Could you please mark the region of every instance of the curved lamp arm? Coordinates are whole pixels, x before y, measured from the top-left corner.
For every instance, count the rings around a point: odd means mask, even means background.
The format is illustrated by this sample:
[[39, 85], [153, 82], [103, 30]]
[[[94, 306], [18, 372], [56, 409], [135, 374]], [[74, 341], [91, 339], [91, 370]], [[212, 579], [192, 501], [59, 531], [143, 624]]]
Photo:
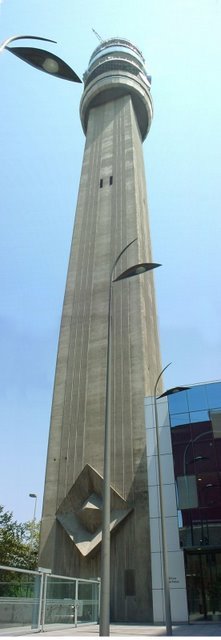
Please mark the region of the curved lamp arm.
[[111, 281], [112, 283], [112, 278], [114, 270], [119, 260], [123, 254], [129, 247], [130, 246], [138, 239], [136, 238], [126, 245], [117, 257], [112, 267], [111, 274]]
[[46, 41], [54, 43], [56, 43], [58, 42], [47, 38], [35, 36], [27, 35], [15, 35], [17, 36], [12, 36], [4, 40], [0, 45], [0, 52], [2, 52], [9, 44], [15, 40], [24, 39], [32, 39]]
[[160, 373], [156, 381], [154, 388], [154, 397], [156, 398], [157, 393], [157, 389], [158, 383], [161, 377], [164, 372], [172, 363], [171, 362], [167, 364]]

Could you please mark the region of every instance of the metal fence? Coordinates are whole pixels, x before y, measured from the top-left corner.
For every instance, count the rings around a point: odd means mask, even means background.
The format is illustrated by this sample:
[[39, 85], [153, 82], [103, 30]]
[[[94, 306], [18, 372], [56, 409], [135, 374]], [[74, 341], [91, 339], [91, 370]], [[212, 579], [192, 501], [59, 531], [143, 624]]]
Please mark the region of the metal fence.
[[99, 618], [100, 586], [100, 580], [87, 580], [54, 575], [43, 569], [36, 571], [31, 571], [0, 565], [0, 630], [21, 629], [36, 631], [41, 631], [51, 628], [58, 628], [76, 626], [80, 624], [97, 623]]

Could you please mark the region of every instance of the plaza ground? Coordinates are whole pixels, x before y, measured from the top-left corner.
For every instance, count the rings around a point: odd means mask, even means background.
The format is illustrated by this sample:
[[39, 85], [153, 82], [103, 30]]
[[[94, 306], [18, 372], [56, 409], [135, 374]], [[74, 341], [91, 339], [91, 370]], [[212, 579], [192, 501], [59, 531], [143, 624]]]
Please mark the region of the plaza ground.
[[[164, 626], [151, 625], [135, 625], [121, 624], [110, 624], [110, 636], [124, 637], [137, 636], [159, 637], [166, 635], [165, 628]], [[215, 623], [180, 624], [173, 626], [173, 636], [192, 637], [221, 637], [221, 623]], [[72, 627], [68, 628], [52, 629], [42, 632], [38, 632], [37, 636], [44, 634], [45, 638], [48, 636], [58, 637], [79, 636], [87, 638], [99, 636], [99, 625], [80, 625], [76, 628]], [[6, 629], [0, 631], [0, 636], [5, 637], [10, 637], [21, 636], [32, 637], [36, 635], [36, 633], [31, 632], [31, 630]]]

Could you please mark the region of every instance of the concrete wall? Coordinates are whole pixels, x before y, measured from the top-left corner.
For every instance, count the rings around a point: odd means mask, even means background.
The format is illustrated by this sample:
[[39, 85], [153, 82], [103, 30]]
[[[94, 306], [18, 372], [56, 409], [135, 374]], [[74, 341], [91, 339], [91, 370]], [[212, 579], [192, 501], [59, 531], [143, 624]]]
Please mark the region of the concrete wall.
[[[33, 598], [5, 597], [0, 597], [0, 627], [21, 626], [32, 626], [36, 629], [36, 622], [38, 618], [38, 609], [39, 603], [33, 600]], [[60, 600], [47, 599], [45, 610], [45, 624], [73, 624], [75, 620], [75, 608], [73, 599], [64, 598]], [[93, 603], [90, 601], [78, 601], [78, 620], [87, 622], [91, 621], [96, 621], [97, 617], [93, 618], [93, 610], [97, 615], [97, 607], [93, 607]], [[32, 619], [34, 614], [35, 621]]]
[[31, 625], [32, 621], [33, 613], [33, 598], [18, 598], [0, 597], [0, 629], [1, 625], [5, 625], [10, 626], [11, 624], [15, 626]]

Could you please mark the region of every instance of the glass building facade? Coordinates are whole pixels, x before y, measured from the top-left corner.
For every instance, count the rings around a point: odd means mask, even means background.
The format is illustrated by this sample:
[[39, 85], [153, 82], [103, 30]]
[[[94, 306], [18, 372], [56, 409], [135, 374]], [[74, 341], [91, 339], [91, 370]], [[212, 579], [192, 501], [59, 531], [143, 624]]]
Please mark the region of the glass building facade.
[[178, 514], [180, 545], [184, 553], [188, 608], [190, 621], [204, 619], [208, 620], [221, 619], [221, 382], [196, 385], [185, 391], [168, 396], [168, 405], [171, 429], [171, 436]]

